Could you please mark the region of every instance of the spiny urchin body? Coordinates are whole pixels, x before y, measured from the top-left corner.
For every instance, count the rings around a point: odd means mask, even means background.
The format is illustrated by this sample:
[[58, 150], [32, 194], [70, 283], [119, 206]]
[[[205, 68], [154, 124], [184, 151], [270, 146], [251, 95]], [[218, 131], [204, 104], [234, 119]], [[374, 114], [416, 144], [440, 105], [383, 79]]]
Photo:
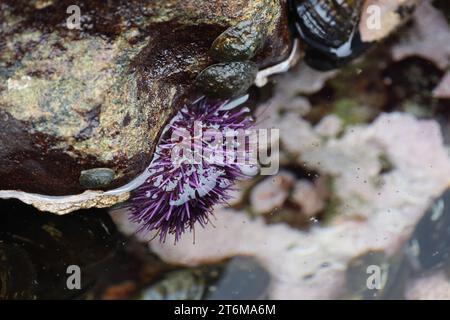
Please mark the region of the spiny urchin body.
[[201, 98], [188, 106], [184, 106], [178, 114], [167, 127], [155, 152], [154, 158], [149, 168], [150, 176], [142, 186], [136, 190], [129, 205], [131, 220], [139, 224], [139, 232], [158, 231], [161, 242], [166, 239], [167, 234], [173, 234], [177, 242], [186, 229], [192, 230], [197, 222], [201, 227], [208, 223], [214, 205], [225, 202], [229, 197], [228, 193], [235, 182], [245, 176], [244, 169], [255, 168], [246, 155], [249, 145], [249, 141], [244, 142], [244, 152], [236, 152], [242, 145], [242, 141], [237, 138], [232, 139], [231, 148], [225, 137], [239, 133], [248, 133], [252, 120], [247, 114], [248, 108], [238, 108], [236, 102], [214, 102]]

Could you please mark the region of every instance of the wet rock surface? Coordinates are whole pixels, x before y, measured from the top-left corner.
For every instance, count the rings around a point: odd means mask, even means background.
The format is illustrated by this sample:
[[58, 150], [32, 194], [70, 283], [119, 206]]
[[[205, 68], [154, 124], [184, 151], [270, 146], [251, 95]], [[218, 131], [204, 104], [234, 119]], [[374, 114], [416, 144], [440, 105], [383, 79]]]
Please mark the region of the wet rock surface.
[[143, 3], [139, 1], [78, 1], [81, 14], [80, 29], [67, 29], [67, 7], [73, 3], [66, 1], [32, 2], [7, 0], [1, 2], [0, 62], [0, 190], [17, 190], [48, 195], [66, 195], [80, 193], [90, 187], [79, 182], [80, 172], [95, 168], [109, 168], [116, 173], [112, 182], [94, 187], [105, 190], [121, 186], [140, 174], [147, 166], [162, 128], [176, 111], [195, 94], [193, 81], [198, 73], [213, 62], [209, 51], [214, 39], [229, 27], [260, 13], [266, 26], [267, 45], [253, 58], [258, 67], [263, 67], [281, 60], [288, 54], [289, 42], [286, 18], [281, 2], [273, 0], [249, 1], [154, 1]]

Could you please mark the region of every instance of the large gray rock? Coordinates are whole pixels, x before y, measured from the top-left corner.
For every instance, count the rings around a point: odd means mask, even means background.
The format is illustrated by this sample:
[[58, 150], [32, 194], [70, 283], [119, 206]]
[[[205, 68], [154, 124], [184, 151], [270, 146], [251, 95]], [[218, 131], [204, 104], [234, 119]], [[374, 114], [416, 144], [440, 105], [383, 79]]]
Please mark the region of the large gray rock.
[[[213, 41], [227, 28], [254, 16], [266, 25], [266, 44], [253, 60], [261, 68], [285, 59], [289, 50], [289, 39], [283, 0], [198, 0], [114, 1], [84, 0], [76, 2], [81, 10], [81, 29], [68, 30], [66, 20], [71, 15], [66, 12], [72, 1], [66, 0], [5, 0], [0, 3], [0, 188], [0, 197], [15, 197], [45, 210], [63, 213], [79, 208], [94, 206], [108, 206], [127, 198], [126, 188], [119, 192], [110, 192], [134, 180], [148, 165], [162, 129], [182, 105], [198, 94], [194, 89], [193, 81], [198, 73], [213, 62], [208, 52]], [[96, 168], [113, 173], [99, 185]], [[97, 191], [89, 191], [90, 180]], [[60, 197], [42, 197], [38, 195], [56, 196]], [[85, 175], [94, 172], [92, 178]]]

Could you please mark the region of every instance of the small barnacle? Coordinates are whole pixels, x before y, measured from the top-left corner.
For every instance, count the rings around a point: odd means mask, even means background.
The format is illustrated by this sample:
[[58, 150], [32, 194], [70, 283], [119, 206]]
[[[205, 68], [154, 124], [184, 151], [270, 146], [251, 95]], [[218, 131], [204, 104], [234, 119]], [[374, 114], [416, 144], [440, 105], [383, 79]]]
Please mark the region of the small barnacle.
[[200, 91], [209, 97], [227, 99], [244, 95], [254, 82], [256, 78], [258, 70], [257, 66], [251, 62], [229, 62], [227, 63], [221, 63], [210, 66], [203, 70], [196, 78], [196, 86]]
[[210, 52], [211, 57], [217, 61], [221, 62], [242, 61], [247, 61], [254, 57], [256, 54], [262, 47], [266, 38], [266, 31], [264, 25], [255, 22], [251, 20], [244, 20], [229, 28], [223, 32], [220, 36], [216, 38], [211, 47]]

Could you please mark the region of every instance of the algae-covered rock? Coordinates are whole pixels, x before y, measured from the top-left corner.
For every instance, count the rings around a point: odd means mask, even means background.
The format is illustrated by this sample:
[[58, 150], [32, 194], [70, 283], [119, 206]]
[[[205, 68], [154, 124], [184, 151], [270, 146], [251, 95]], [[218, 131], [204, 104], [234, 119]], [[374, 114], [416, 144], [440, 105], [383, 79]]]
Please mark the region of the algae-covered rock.
[[[106, 197], [101, 191], [115, 190], [135, 180], [148, 166], [162, 129], [182, 105], [198, 94], [193, 82], [199, 72], [213, 63], [209, 51], [214, 40], [228, 28], [257, 15], [264, 17], [266, 44], [253, 60], [259, 68], [284, 60], [289, 50], [289, 39], [283, 1], [273, 0], [250, 1], [226, 0], [115, 1], [85, 0], [76, 2], [80, 13], [79, 25], [68, 25], [76, 11], [67, 10], [73, 3], [67, 0], [39, 1], [8, 0], [0, 2], [0, 197], [15, 197], [49, 211], [67, 212], [80, 208], [94, 206], [108, 206], [127, 198], [125, 191]], [[100, 184], [85, 184], [81, 172], [99, 168], [111, 170], [114, 174]], [[57, 206], [51, 205], [53, 198], [40, 198], [33, 195], [60, 196], [76, 195], [84, 192], [84, 198], [71, 198], [70, 205], [63, 198]]]

